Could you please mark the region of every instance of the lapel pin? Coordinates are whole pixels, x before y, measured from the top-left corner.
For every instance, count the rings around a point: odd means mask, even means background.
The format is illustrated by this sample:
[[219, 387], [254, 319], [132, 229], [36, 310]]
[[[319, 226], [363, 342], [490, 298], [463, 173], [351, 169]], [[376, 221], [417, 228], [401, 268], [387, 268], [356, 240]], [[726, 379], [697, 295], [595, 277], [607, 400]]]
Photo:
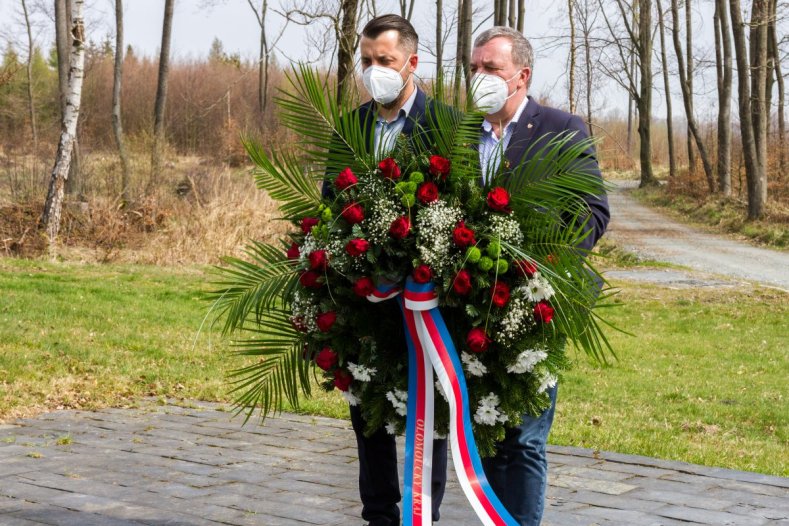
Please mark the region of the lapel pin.
[[532, 123], [528, 123], [527, 126], [528, 129], [530, 129], [534, 126], [533, 125]]

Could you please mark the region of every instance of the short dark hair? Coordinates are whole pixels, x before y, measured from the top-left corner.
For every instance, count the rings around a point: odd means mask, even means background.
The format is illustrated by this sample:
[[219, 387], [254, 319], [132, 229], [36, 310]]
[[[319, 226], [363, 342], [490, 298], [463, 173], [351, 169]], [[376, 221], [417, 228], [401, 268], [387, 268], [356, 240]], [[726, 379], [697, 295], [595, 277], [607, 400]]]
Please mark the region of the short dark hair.
[[407, 19], [395, 14], [386, 14], [374, 18], [367, 23], [362, 31], [362, 35], [368, 38], [375, 39], [382, 33], [386, 31], [393, 30], [397, 31], [399, 35], [399, 44], [412, 53], [416, 53], [418, 46], [418, 36], [413, 26]]

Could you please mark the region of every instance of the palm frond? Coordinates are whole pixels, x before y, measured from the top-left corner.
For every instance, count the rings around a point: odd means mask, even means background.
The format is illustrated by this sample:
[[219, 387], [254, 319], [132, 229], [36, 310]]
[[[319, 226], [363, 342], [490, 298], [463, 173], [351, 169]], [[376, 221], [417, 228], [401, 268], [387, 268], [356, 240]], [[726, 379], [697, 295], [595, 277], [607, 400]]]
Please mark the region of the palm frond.
[[246, 248], [245, 252], [249, 260], [230, 257], [222, 258], [227, 267], [216, 267], [216, 272], [223, 278], [213, 284], [218, 288], [208, 293], [208, 298], [215, 300], [216, 317], [225, 317], [223, 333], [228, 333], [244, 326], [252, 313], [259, 321], [270, 308], [284, 306], [285, 300], [297, 282], [298, 276], [294, 271], [292, 262], [286, 258], [281, 248], [256, 241]]

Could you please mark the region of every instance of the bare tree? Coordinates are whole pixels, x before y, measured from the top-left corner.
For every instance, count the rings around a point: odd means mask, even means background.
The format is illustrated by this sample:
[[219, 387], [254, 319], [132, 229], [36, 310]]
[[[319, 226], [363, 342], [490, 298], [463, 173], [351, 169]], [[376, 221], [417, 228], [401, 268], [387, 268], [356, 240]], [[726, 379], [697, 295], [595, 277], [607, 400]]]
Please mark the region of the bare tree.
[[[72, 45], [70, 32], [72, 25], [71, 15], [72, 11], [72, 0], [54, 0], [55, 30], [58, 67], [58, 84], [60, 99], [60, 116], [62, 120], [66, 109], [66, 101], [69, 93], [68, 82], [71, 49]], [[74, 137], [72, 149], [72, 158], [69, 164], [69, 175], [66, 181], [65, 193], [72, 194], [78, 190], [80, 181], [80, 152], [78, 136], [79, 122], [77, 122], [77, 131]]]
[[[688, 88], [688, 103], [689, 107], [688, 114], [694, 114], [694, 93], [693, 89], [694, 73], [694, 61], [692, 31], [692, 0], [685, 0], [686, 47], [687, 58], [686, 59], [686, 81]], [[689, 172], [695, 172], [696, 163], [695, 152], [693, 146], [693, 134], [689, 123], [686, 137], [687, 147]], [[674, 24], [678, 30], [679, 23], [675, 17]]]
[[767, 135], [769, 124], [769, 113], [767, 83], [768, 78], [772, 73], [772, 69], [768, 60], [768, 31], [770, 11], [770, 0], [753, 0], [752, 5], [750, 29], [751, 62], [751, 110], [754, 133], [754, 139], [758, 164], [761, 168], [758, 181], [754, 181], [753, 189], [755, 202], [759, 206], [758, 217], [763, 216], [763, 209], [767, 199], [767, 154], [768, 142]]
[[731, 118], [732, 70], [731, 30], [725, 0], [715, 0], [714, 20], [715, 38], [716, 73], [719, 109], [718, 114], [718, 137], [717, 175], [719, 191], [725, 196], [731, 196], [731, 151], [732, 129]]
[[165, 0], [161, 47], [160, 52], [156, 99], [155, 100], [153, 142], [151, 160], [151, 171], [148, 187], [150, 191], [160, 176], [162, 161], [162, 155], [165, 143], [165, 126], [164, 115], [166, 103], [169, 71], [169, 64], [173, 14], [174, 8], [174, 0]]
[[[620, 76], [608, 66], [601, 64], [605, 71], [629, 92], [636, 105], [638, 111], [639, 155], [641, 176], [640, 187], [658, 184], [653, 172], [651, 156], [652, 74], [652, 7], [651, 0], [638, 0], [628, 12], [630, 5], [626, 0], [615, 0], [615, 4], [620, 15], [619, 19], [627, 35], [626, 44], [619, 39], [619, 33], [607, 15], [600, 0], [601, 11], [615, 46], [619, 64], [626, 77], [627, 81], [622, 81]], [[628, 54], [636, 59], [639, 74], [638, 81], [630, 69]]]
[[68, 82], [69, 91], [66, 103], [66, 110], [63, 115], [60, 138], [55, 162], [51, 175], [47, 197], [40, 223], [46, 229], [49, 239], [50, 247], [54, 248], [59, 230], [66, 179], [68, 178], [71, 155], [79, 115], [84, 67], [84, 45], [85, 41], [83, 15], [83, 0], [73, 0], [71, 16], [72, 20], [71, 37], [72, 46]]
[[337, 75], [338, 81], [337, 101], [341, 100], [346, 89], [346, 85], [352, 76], [353, 70], [355, 52], [358, 45], [357, 24], [358, 26], [358, 0], [341, 0], [341, 14], [340, 31], [338, 38]]
[[444, 42], [444, 38], [442, 25], [443, 21], [443, 4], [442, 0], [436, 0], [436, 41], [435, 45], [436, 61], [436, 77], [437, 81], [443, 84], [443, 62]]
[[575, 17], [573, 11], [573, 4], [574, 0], [567, 0], [568, 12], [568, 18], [570, 26], [569, 59], [569, 85], [568, 90], [569, 112], [574, 114], [576, 109], [575, 88], [576, 52], [575, 38], [576, 40], [575, 23]]
[[[785, 138], [786, 134], [784, 110], [785, 106], [785, 90], [784, 81], [781, 64], [781, 57], [779, 53], [779, 44], [777, 38], [777, 31], [776, 27], [778, 18], [777, 9], [778, 9], [777, 0], [772, 0], [768, 31], [769, 35], [768, 52], [773, 63], [774, 70], [778, 91], [778, 105], [777, 109], [778, 119], [778, 132], [779, 166], [781, 173], [785, 173], [787, 168]], [[772, 91], [772, 87], [768, 87], [768, 94]]]
[[122, 0], [115, 0], [116, 41], [115, 46], [113, 77], [112, 118], [113, 133], [118, 150], [122, 170], [121, 188], [121, 196], [124, 206], [131, 202], [130, 191], [130, 169], [128, 157], [124, 144], [121, 111], [122, 70], [124, 54], [123, 5]]
[[[454, 85], [454, 96], [455, 100], [459, 100], [461, 85], [461, 78], [465, 79], [465, 87], [467, 92], [469, 86], [471, 39], [473, 31], [472, 22], [472, 0], [458, 0], [458, 17], [456, 43], [455, 74]], [[493, 6], [498, 10], [501, 6]], [[498, 13], [494, 12], [494, 19]]]
[[577, 19], [577, 24], [582, 37], [582, 41], [584, 62], [584, 81], [583, 86], [586, 105], [586, 118], [590, 136], [594, 136], [592, 96], [594, 83], [596, 75], [594, 75], [595, 69], [592, 56], [594, 43], [593, 40], [593, 33], [597, 25], [597, 19], [599, 11], [594, 8], [595, 0], [573, 0], [575, 4], [574, 7], [574, 13]]
[[659, 31], [661, 50], [661, 60], [666, 103], [667, 138], [669, 157], [669, 176], [673, 178], [677, 175], [677, 166], [673, 128], [672, 105], [671, 91], [670, 87], [668, 62], [665, 41], [665, 29], [664, 12], [661, 4], [661, 0], [657, 0], [657, 10], [659, 18]]
[[716, 186], [711, 163], [693, 112], [692, 104], [691, 87], [688, 83], [688, 79], [679, 31], [679, 21], [678, 0], [671, 0], [671, 7], [673, 23], [672, 34], [675, 51], [677, 57], [681, 88], [684, 106], [689, 129], [697, 147], [703, 164], [705, 174], [710, 192], [716, 192]]
[[287, 27], [287, 21], [280, 27], [280, 31], [275, 38], [269, 41], [266, 28], [266, 20], [269, 12], [268, 5], [268, 0], [262, 0], [262, 4], [260, 10], [257, 9], [252, 0], [246, 0], [254, 13], [260, 28], [260, 42], [258, 68], [258, 107], [262, 117], [266, 112], [270, 62], [271, 54], [276, 47], [284, 32]]
[[[752, 105], [758, 105], [759, 96], [752, 98], [750, 76], [759, 74], [757, 64], [752, 72], [745, 35], [745, 24], [743, 20], [739, 0], [729, 0], [729, 4], [735, 55], [737, 65], [738, 87], [738, 102], [743, 158], [745, 168], [748, 192], [748, 219], [759, 219], [763, 214], [766, 201], [766, 168], [764, 162], [766, 158], [756, 145]], [[759, 0], [754, 0], [754, 11], [752, 15], [751, 25], [758, 21]], [[757, 56], [754, 62], [758, 62]]]
[[[525, 9], [525, 0], [518, 0], [518, 11], [517, 26], [517, 30], [522, 33], [524, 29]], [[515, 0], [510, 0], [513, 1]]]
[[404, 19], [405, 18], [410, 21], [413, 13], [414, 4], [415, 0], [399, 0], [401, 15]]
[[35, 46], [32, 34], [32, 30], [27, 5], [25, 0], [21, 0], [21, 4], [23, 12], [28, 40], [27, 75], [28, 97], [29, 113], [31, 124], [31, 132], [33, 143], [34, 152], [38, 151], [38, 136], [36, 122], [36, 116], [34, 95], [33, 86], [33, 58]]

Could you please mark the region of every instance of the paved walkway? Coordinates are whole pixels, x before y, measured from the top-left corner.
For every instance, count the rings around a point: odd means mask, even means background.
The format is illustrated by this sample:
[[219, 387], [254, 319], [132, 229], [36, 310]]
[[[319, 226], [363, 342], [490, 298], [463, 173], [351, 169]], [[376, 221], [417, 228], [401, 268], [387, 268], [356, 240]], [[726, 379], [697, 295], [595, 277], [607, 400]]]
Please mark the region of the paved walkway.
[[[146, 524], [155, 526], [244, 525], [266, 526], [361, 525], [356, 482], [356, 463], [353, 436], [346, 421], [288, 414], [259, 426], [251, 422], [242, 428], [241, 420], [209, 403], [187, 408], [169, 405], [130, 410], [110, 409], [96, 412], [60, 411], [0, 426], [0, 525], [36, 525], [113, 526]], [[551, 474], [544, 525], [744, 525], [789, 525], [789, 479], [646, 458], [563, 447], [550, 448]], [[452, 475], [439, 524], [450, 526], [479, 525]]]

